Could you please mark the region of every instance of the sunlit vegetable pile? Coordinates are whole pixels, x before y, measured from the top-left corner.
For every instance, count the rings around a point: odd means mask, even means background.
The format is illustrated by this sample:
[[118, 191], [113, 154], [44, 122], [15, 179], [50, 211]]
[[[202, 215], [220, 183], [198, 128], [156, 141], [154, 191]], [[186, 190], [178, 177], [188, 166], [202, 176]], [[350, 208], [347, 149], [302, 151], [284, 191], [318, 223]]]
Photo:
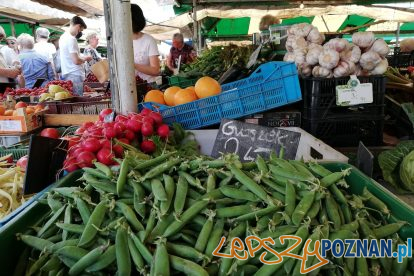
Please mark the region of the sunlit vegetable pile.
[[[250, 235], [273, 238], [277, 243], [273, 246], [279, 252], [296, 241], [282, 245], [278, 239], [282, 235], [293, 234], [302, 238], [303, 242], [290, 253], [301, 254], [305, 240], [326, 238], [335, 239], [366, 238], [370, 239], [391, 238], [397, 243], [402, 243], [397, 233], [406, 222], [387, 223], [390, 212], [385, 204], [366, 189], [361, 196], [348, 194], [345, 178], [351, 171], [331, 172], [319, 164], [284, 160], [273, 155], [268, 162], [259, 157], [255, 162], [241, 164], [237, 156], [229, 155], [219, 160], [203, 157], [186, 157], [176, 152], [166, 152], [151, 160], [138, 160], [128, 153], [120, 166], [111, 168], [97, 162], [94, 168], [83, 168], [80, 186], [54, 188], [43, 204], [49, 204], [50, 211], [41, 223], [32, 228], [37, 231], [31, 235], [17, 235], [23, 242], [34, 248], [27, 269], [32, 275], [40, 271], [67, 275], [100, 272], [104, 275], [130, 275], [134, 270], [141, 274], [160, 275], [180, 274], [197, 275], [277, 275], [283, 271], [290, 275], [298, 275], [301, 263], [294, 259], [286, 258], [278, 265], [263, 265], [259, 260], [264, 248], [246, 260], [214, 257], [212, 253], [219, 243], [222, 236], [230, 240], [234, 237], [244, 238]], [[334, 258], [327, 256], [333, 262], [310, 274], [368, 275], [373, 271], [386, 274], [405, 275], [409, 259], [405, 257], [402, 264], [391, 258]], [[318, 261], [314, 256], [307, 260], [307, 268]], [[229, 254], [230, 247], [227, 242], [220, 251]]]

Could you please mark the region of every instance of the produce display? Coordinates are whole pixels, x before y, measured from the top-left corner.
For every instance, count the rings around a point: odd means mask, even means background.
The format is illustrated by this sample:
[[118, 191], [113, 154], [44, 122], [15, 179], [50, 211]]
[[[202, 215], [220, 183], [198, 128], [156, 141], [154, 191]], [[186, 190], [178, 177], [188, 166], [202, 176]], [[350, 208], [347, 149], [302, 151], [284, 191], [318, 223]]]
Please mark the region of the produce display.
[[35, 105], [29, 105], [23, 102], [19, 102], [15, 104], [13, 108], [6, 108], [5, 106], [1, 105], [0, 106], [0, 116], [19, 116], [18, 109], [20, 109], [22, 108], [26, 114], [31, 114], [40, 112], [44, 110], [44, 106], [40, 105], [41, 104]]
[[374, 33], [370, 32], [357, 32], [352, 35], [352, 44], [342, 38], [334, 38], [323, 44], [325, 38], [315, 27], [307, 23], [294, 24], [288, 31], [288, 37], [286, 43], [287, 52], [283, 61], [288, 61], [295, 62], [301, 75], [307, 77], [311, 76], [327, 78], [336, 77], [343, 77], [355, 74], [358, 76], [379, 75], [387, 72], [388, 62], [385, 58], [389, 51], [389, 47], [383, 39], [375, 39]]
[[27, 157], [20, 160], [17, 164], [17, 166], [12, 164], [12, 155], [7, 155], [0, 158], [0, 219], [5, 217], [15, 210], [27, 200], [32, 196], [23, 196], [23, 185], [25, 166], [24, 161], [25, 159], [27, 164]]
[[241, 69], [246, 65], [254, 49], [251, 47], [241, 47], [234, 45], [228, 46], [216, 46], [206, 50], [192, 63], [187, 65], [182, 65], [180, 71], [182, 72], [177, 76], [188, 78], [199, 78], [203, 76], [209, 76], [217, 80], [231, 67], [234, 65], [238, 65]]
[[99, 81], [96, 76], [92, 73], [89, 73], [85, 79], [85, 82], [99, 82]]
[[181, 88], [177, 86], [173, 86], [168, 88], [163, 92], [159, 90], [152, 90], [146, 93], [144, 100], [144, 102], [152, 102], [170, 106], [174, 106], [183, 104], [191, 102], [200, 99], [216, 95], [221, 93], [221, 85], [214, 79], [210, 77], [206, 76], [198, 79], [195, 86], [190, 86], [186, 88]]
[[[276, 242], [272, 247], [279, 252], [297, 242], [293, 240], [283, 245], [277, 237], [289, 234], [301, 237], [303, 241], [290, 253], [301, 254], [306, 238], [314, 240], [326, 238], [330, 240], [360, 238], [377, 239], [388, 238], [397, 243], [403, 243], [396, 234], [405, 222], [386, 223], [390, 213], [386, 205], [366, 189], [358, 196], [347, 193], [344, 177], [349, 174], [349, 170], [333, 173], [316, 163], [304, 163], [300, 161], [287, 161], [274, 155], [268, 161], [259, 157], [255, 162], [242, 164], [235, 155], [227, 155], [221, 160], [167, 151], [157, 157], [149, 160], [140, 160], [128, 152], [120, 165], [111, 168], [101, 163], [95, 163], [97, 169], [83, 168], [82, 185], [55, 188], [49, 193], [45, 202], [50, 208], [49, 213], [40, 224], [35, 227], [35, 234], [18, 234], [18, 238], [33, 249], [30, 256], [33, 261], [27, 268], [30, 273], [57, 271], [61, 274], [76, 275], [83, 273], [101, 272], [105, 275], [129, 275], [133, 274], [168, 275], [172, 274], [201, 275], [275, 275], [282, 273], [299, 276], [300, 262], [292, 258], [285, 258], [277, 265], [264, 265], [258, 261], [265, 248], [259, 249], [255, 256], [242, 260], [215, 257], [213, 253], [223, 236], [228, 241], [235, 237], [243, 239], [249, 235], [274, 238]], [[378, 275], [407, 275], [412, 268], [408, 266], [410, 258], [403, 258], [403, 263], [398, 263], [396, 258], [328, 258], [333, 262], [313, 272], [309, 275], [368, 275], [373, 271]], [[230, 253], [230, 246], [227, 241], [219, 252]], [[320, 261], [314, 256], [307, 260], [307, 267]], [[276, 260], [278, 256], [272, 256], [269, 260]]]
[[387, 78], [387, 82], [386, 84], [387, 88], [394, 89], [402, 90], [403, 91], [410, 92], [414, 91], [413, 84], [413, 80], [408, 76], [401, 74], [397, 68], [389, 67], [388, 66], [388, 70], [384, 73]]
[[69, 92], [70, 95], [73, 91], [73, 85], [72, 81], [55, 80], [48, 82], [44, 87], [38, 88], [28, 89], [30, 88], [19, 88], [17, 89], [7, 88], [1, 97], [5, 98], [9, 95], [10, 96], [16, 97], [25, 96], [40, 96], [45, 93], [46, 93], [50, 90], [50, 86], [57, 86], [61, 87], [60, 91], [64, 91]]

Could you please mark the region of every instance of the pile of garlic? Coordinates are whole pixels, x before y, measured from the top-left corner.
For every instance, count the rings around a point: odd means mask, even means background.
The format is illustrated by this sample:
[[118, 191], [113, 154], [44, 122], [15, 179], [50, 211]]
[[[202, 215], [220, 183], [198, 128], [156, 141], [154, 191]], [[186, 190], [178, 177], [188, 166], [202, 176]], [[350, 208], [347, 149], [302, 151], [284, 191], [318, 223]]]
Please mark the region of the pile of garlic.
[[389, 52], [389, 48], [383, 39], [375, 39], [373, 32], [358, 32], [353, 34], [351, 44], [346, 39], [338, 38], [331, 39], [322, 46], [325, 38], [323, 34], [319, 33], [317, 28], [307, 23], [294, 24], [288, 31], [288, 37], [286, 43], [287, 54], [284, 57], [284, 61], [295, 62], [297, 66], [299, 74], [306, 77], [312, 76], [329, 78], [334, 77], [342, 77], [354, 74], [358, 76], [378, 75], [386, 72], [389, 63], [385, 57]]

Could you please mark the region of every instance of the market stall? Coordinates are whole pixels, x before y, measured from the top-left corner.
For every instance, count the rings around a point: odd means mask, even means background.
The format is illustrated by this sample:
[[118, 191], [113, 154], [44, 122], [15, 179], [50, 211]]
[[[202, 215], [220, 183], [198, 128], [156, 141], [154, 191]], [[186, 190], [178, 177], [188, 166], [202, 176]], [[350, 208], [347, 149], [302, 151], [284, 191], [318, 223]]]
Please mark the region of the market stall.
[[[87, 98], [73, 97], [70, 82], [53, 81], [43, 88], [32, 90], [9, 89], [3, 96], [5, 105], [0, 118], [0, 134], [29, 136], [28, 143], [0, 149], [0, 258], [4, 273], [8, 275], [147, 275], [410, 275], [414, 273], [413, 247], [414, 201], [412, 128], [401, 135], [389, 126], [412, 123], [412, 68], [401, 60], [411, 61], [411, 51], [405, 56], [396, 50], [390, 57], [389, 41], [368, 29], [391, 20], [407, 25], [414, 17], [412, 10], [367, 6], [326, 6], [327, 1], [286, 3], [287, 9], [270, 6], [283, 21], [262, 32], [257, 45], [237, 46], [217, 46], [206, 49], [193, 62], [186, 64], [159, 89], [145, 89], [143, 101], [138, 103], [132, 51], [127, 45], [131, 41], [130, 1], [76, 1], [79, 6], [51, 1], [37, 1], [62, 9], [87, 15], [106, 14], [111, 97], [95, 91]], [[248, 18], [262, 17], [270, 4], [264, 1], [231, 3], [212, 1], [178, 1], [182, 4], [192, 4], [196, 15], [183, 13], [170, 21], [178, 26], [187, 20], [197, 19], [194, 35], [198, 40], [204, 18], [204, 36], [232, 36], [218, 29], [234, 24], [235, 19], [214, 21], [214, 18], [233, 17], [235, 11], [245, 24], [242, 29], [234, 29], [238, 35], [249, 35]], [[340, 23], [323, 24], [327, 31], [317, 27], [324, 11], [334, 15], [347, 11], [349, 16]], [[389, 120], [390, 108], [387, 97], [394, 103], [393, 123]], [[154, 25], [146, 30], [162, 33], [163, 26]], [[403, 121], [397, 117], [399, 107], [407, 114]], [[300, 4], [314, 7], [306, 14]], [[379, 13], [393, 9], [394, 15]], [[348, 241], [356, 241], [354, 249]], [[402, 104], [395, 99], [410, 101]], [[123, 32], [112, 32], [122, 27]]]

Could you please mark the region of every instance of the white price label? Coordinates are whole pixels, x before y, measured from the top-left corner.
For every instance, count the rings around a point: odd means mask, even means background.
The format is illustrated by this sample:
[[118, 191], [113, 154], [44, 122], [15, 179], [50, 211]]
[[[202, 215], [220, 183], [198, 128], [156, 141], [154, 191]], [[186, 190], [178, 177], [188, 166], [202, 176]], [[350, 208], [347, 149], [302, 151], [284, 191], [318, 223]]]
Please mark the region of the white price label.
[[351, 79], [348, 83], [348, 85], [342, 85], [336, 87], [336, 104], [339, 106], [350, 106], [364, 104], [373, 103], [373, 88], [372, 83], [368, 83], [360, 84], [357, 78], [351, 75]]
[[0, 122], [0, 130], [3, 131], [10, 131], [10, 132], [14, 131], [18, 132], [22, 131], [22, 126], [21, 121], [17, 120], [5, 120]]

